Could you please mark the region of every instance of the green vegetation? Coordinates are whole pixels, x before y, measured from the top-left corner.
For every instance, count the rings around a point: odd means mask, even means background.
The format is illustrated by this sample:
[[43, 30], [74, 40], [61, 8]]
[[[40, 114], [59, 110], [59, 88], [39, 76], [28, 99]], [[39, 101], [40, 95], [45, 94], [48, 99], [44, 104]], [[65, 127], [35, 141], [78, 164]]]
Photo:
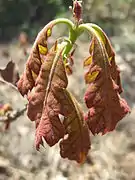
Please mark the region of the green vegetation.
[[0, 3], [0, 39], [3, 40], [9, 40], [13, 38], [15, 36], [22, 30], [24, 30], [28, 33], [30, 33], [32, 29], [33, 30], [39, 29], [42, 26], [47, 23], [54, 18], [57, 14], [62, 13], [64, 12], [72, 1], [73, 0], [67, 0], [69, 1], [63, 0], [56, 0], [58, 1], [52, 0], [1, 0]]

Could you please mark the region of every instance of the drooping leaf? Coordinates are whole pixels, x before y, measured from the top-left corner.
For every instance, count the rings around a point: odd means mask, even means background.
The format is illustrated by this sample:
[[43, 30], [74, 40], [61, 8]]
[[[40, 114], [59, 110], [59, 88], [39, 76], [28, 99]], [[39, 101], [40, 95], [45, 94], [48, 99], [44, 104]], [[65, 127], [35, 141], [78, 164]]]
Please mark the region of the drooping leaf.
[[95, 42], [94, 38], [95, 40], [94, 36], [91, 41], [89, 50], [90, 56], [86, 59], [84, 61], [84, 67], [88, 67], [88, 70], [85, 75], [85, 80], [86, 84], [88, 84], [94, 81], [99, 73], [100, 67], [94, 66], [93, 62], [93, 58], [94, 59], [96, 58], [97, 60], [98, 58], [97, 63], [99, 59], [99, 64], [100, 62], [100, 57], [99, 57], [95, 47]]
[[121, 83], [120, 74], [120, 70], [118, 66], [116, 64], [115, 59], [115, 55], [111, 57], [110, 58], [110, 67], [111, 65], [110, 69], [111, 75], [113, 79], [118, 86], [118, 92], [120, 93], [124, 92], [123, 91]]
[[20, 92], [23, 96], [28, 93], [29, 90], [32, 90], [33, 86], [34, 87], [36, 79], [40, 71], [41, 66], [44, 61], [45, 58], [48, 52], [48, 48], [47, 41], [48, 39], [51, 35], [52, 28], [54, 24], [52, 24], [47, 26], [46, 26], [38, 35], [36, 40], [34, 44], [31, 52], [28, 58], [23, 75], [21, 77], [17, 85]]
[[122, 87], [120, 77], [120, 70], [115, 61], [115, 54], [112, 46], [109, 39], [108, 38], [104, 32], [102, 31], [104, 37], [103, 40], [104, 45], [109, 58], [110, 63], [110, 67], [111, 75], [113, 79], [118, 86], [119, 89], [118, 90], [119, 93], [122, 93], [123, 89], [122, 91]]
[[122, 91], [122, 87], [120, 77], [120, 70], [116, 63], [115, 58], [115, 53], [113, 48], [109, 39], [102, 29], [95, 25], [93, 26], [92, 27], [98, 35], [100, 39], [105, 47], [108, 57], [108, 59], [110, 63], [111, 69], [110, 67], [111, 75], [112, 77], [115, 82], [118, 86], [119, 87], [118, 92], [121, 93], [122, 93], [123, 89]]
[[84, 67], [85, 67], [89, 66], [92, 62], [94, 51], [94, 37], [93, 37], [90, 43], [89, 52], [90, 56], [86, 59], [84, 61]]
[[[49, 145], [49, 146], [53, 146], [55, 144], [61, 139], [60, 145], [61, 151], [60, 153], [62, 157], [77, 161], [81, 163], [85, 160], [87, 154], [90, 147], [90, 142], [88, 128], [83, 116], [83, 114], [77, 102], [74, 98], [70, 96], [66, 89], [68, 82], [65, 70], [63, 59], [61, 54], [62, 50], [58, 53], [59, 47], [55, 44], [49, 51], [40, 69], [39, 76], [36, 78], [35, 85], [30, 92], [29, 90], [27, 97], [28, 101], [27, 114], [30, 119], [36, 123], [35, 145], [38, 151], [40, 145], [43, 145], [43, 137]], [[62, 122], [59, 116], [60, 114], [64, 116], [64, 122]], [[65, 134], [69, 135], [67, 139], [65, 139]], [[70, 151], [66, 151], [70, 148]]]
[[89, 128], [92, 132], [94, 134], [102, 132], [102, 134], [104, 134], [109, 131], [112, 131], [115, 127], [118, 121], [120, 121], [130, 110], [125, 100], [120, 97], [119, 92], [119, 86], [116, 82], [114, 78], [113, 76], [112, 78], [112, 73], [111, 69], [114, 64], [110, 64], [109, 60], [107, 58], [109, 57], [106, 55], [106, 51], [104, 45], [103, 47], [99, 46], [101, 45], [95, 37], [94, 38], [93, 40], [94, 44], [94, 48], [92, 61], [89, 67], [89, 74], [91, 74], [94, 72], [98, 72], [98, 74], [89, 84], [85, 94], [85, 100], [86, 104], [89, 109], [88, 113], [85, 117], [88, 124]]
[[69, 104], [72, 109], [72, 113], [67, 117], [66, 117], [64, 121], [64, 125], [67, 135], [67, 136], [62, 139], [60, 143], [60, 153], [63, 158], [67, 158], [71, 160], [75, 160], [79, 163], [80, 163], [84, 162], [88, 153], [88, 151], [90, 148], [90, 139], [87, 125], [84, 119], [83, 114], [83, 113], [80, 106], [77, 101], [70, 93], [65, 90], [65, 92], [68, 98]]
[[[120, 77], [120, 71], [115, 61], [115, 54], [112, 46], [110, 42], [110, 41], [106, 35], [102, 30], [103, 29], [97, 28], [95, 27], [97, 26], [93, 26], [94, 29], [100, 40], [102, 44], [106, 50], [106, 55], [108, 56], [107, 60], [109, 61], [110, 65], [110, 69], [111, 75], [116, 84], [118, 85], [119, 89], [119, 93], [122, 93], [123, 90], [122, 89]], [[90, 55], [87, 59], [85, 59], [84, 63], [84, 67], [89, 67], [92, 63], [92, 59], [97, 58], [97, 53], [95, 52], [96, 48], [95, 50], [95, 45], [94, 38], [92, 38], [90, 45], [89, 51]], [[93, 72], [92, 74], [89, 69], [85, 76], [85, 79], [86, 83], [90, 83], [91, 82], [96, 78], [98, 74], [98, 70]]]
[[[66, 115], [69, 111], [70, 110], [71, 112], [71, 108], [66, 106], [66, 98], [63, 92], [59, 90], [59, 89], [68, 87], [67, 86], [67, 82], [68, 84], [67, 77], [65, 71], [64, 65], [62, 60], [62, 56], [60, 53], [57, 57], [56, 55], [56, 49], [52, 48], [49, 53], [48, 53], [44, 62], [41, 67], [40, 71], [35, 83], [35, 87], [32, 90], [28, 95], [28, 102], [29, 100], [28, 109], [28, 117], [32, 120], [36, 121], [36, 138], [35, 142], [36, 144], [36, 148], [38, 149], [40, 144], [42, 144], [42, 137], [44, 137], [47, 143], [51, 146], [52, 146], [58, 142], [60, 138], [64, 137], [64, 127], [59, 118], [59, 114]], [[56, 98], [56, 94], [58, 96], [59, 93], [60, 99], [60, 101]]]

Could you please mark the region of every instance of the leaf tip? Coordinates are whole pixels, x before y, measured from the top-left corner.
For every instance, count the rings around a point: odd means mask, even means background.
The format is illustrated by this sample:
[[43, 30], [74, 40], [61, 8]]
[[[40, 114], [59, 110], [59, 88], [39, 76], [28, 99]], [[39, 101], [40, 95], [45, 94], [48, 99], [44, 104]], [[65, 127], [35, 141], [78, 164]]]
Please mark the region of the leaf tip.
[[84, 163], [86, 159], [86, 153], [84, 152], [80, 152], [79, 157], [80, 158], [76, 161], [81, 165], [84, 164]]

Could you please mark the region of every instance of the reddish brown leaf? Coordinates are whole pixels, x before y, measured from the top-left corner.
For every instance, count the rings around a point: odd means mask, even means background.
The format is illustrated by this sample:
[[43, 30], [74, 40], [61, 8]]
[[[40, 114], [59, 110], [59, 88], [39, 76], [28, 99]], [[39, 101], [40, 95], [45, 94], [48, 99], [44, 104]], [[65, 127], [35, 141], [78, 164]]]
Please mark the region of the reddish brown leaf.
[[53, 24], [51, 25], [49, 25], [44, 28], [43, 31], [40, 32], [34, 44], [31, 52], [27, 61], [24, 72], [19, 81], [17, 85], [20, 92], [23, 96], [28, 93], [29, 90], [32, 90], [33, 86], [34, 87], [36, 79], [39, 73], [42, 63], [42, 61], [43, 63], [48, 52], [47, 43], [48, 38], [51, 34], [51, 30], [53, 26]]
[[89, 86], [85, 94], [85, 101], [89, 110], [88, 114], [86, 115], [86, 119], [88, 123], [89, 128], [92, 132], [94, 134], [102, 132], [102, 134], [105, 134], [107, 132], [114, 130], [115, 127], [118, 121], [120, 121], [130, 110], [125, 100], [121, 98], [119, 94], [118, 93], [118, 87], [112, 79], [108, 77], [108, 79], [107, 79], [102, 75], [96, 81], [89, 85]]
[[[66, 106], [63, 105], [67, 103], [66, 102], [65, 96], [61, 88], [66, 88], [67, 84], [67, 79], [64, 66], [61, 55], [59, 55], [57, 61], [55, 59], [56, 52], [55, 52], [53, 48], [52, 48], [48, 54], [46, 58], [46, 59], [42, 65], [40, 72], [37, 78], [35, 83], [35, 87], [32, 90], [28, 95], [28, 102], [29, 100], [28, 109], [28, 116], [31, 120], [35, 120], [36, 122], [36, 141], [35, 141], [37, 149], [38, 149], [40, 144], [42, 144], [42, 137], [44, 137], [47, 143], [51, 146], [57, 143], [64, 135], [64, 127], [62, 123], [61, 123], [58, 115], [61, 114], [66, 114], [67, 112]], [[56, 100], [58, 95], [61, 97], [60, 101]]]
[[[57, 46], [57, 42], [49, 51], [47, 45], [47, 39], [51, 34], [51, 30], [50, 26], [48, 27], [40, 33], [35, 42], [31, 53], [26, 64], [25, 70], [21, 78], [18, 83], [18, 88], [23, 97], [26, 93], [28, 99], [27, 114], [30, 119], [35, 122], [36, 125], [35, 144], [38, 151], [40, 145], [43, 145], [43, 138], [47, 142], [49, 146], [52, 146], [62, 139], [61, 144], [61, 153], [62, 157], [66, 157], [70, 159], [76, 160], [78, 162], [82, 162], [85, 158], [87, 154], [90, 147], [90, 142], [88, 128], [81, 111], [78, 106], [68, 94], [66, 89], [68, 82], [66, 74], [62, 56], [61, 54], [65, 46], [64, 42]], [[73, 147], [71, 149], [72, 153], [67, 154], [68, 145], [71, 146]], [[60, 115], [63, 115], [65, 120], [64, 125], [60, 118]], [[72, 58], [74, 50], [69, 56], [69, 58]], [[69, 138], [63, 139], [67, 133]], [[72, 144], [76, 138], [76, 143]], [[73, 65], [72, 59], [71, 59], [71, 65]], [[66, 141], [68, 144], [66, 146]]]
[[74, 0], [73, 3], [73, 15], [75, 19], [79, 22], [81, 20], [82, 16], [82, 8], [81, 1]]
[[88, 70], [85, 75], [85, 83], [88, 84], [94, 81], [98, 75], [100, 70], [101, 70], [100, 66], [96, 65], [93, 62], [95, 58], [96, 60], [96, 61], [99, 65], [101, 64], [100, 59], [100, 57], [101, 59], [100, 54], [102, 54], [102, 49], [98, 49], [97, 51], [96, 44], [94, 36], [91, 41], [89, 50], [90, 56], [84, 60], [84, 67], [88, 67]]
[[108, 58], [110, 62], [111, 68], [110, 67], [111, 75], [112, 77], [115, 82], [119, 87], [118, 92], [121, 93], [122, 93], [123, 89], [122, 91], [122, 87], [120, 77], [120, 71], [117, 65], [116, 66], [115, 58], [115, 54], [112, 46], [110, 41], [104, 32], [104, 30], [103, 32], [100, 28], [100, 31], [96, 29], [99, 34], [102, 41], [105, 47], [108, 57]]
[[[97, 47], [97, 41], [96, 43], [94, 36], [91, 41], [89, 50], [90, 56], [84, 60], [84, 66], [89, 68], [86, 74], [85, 75], [85, 82], [88, 84], [92, 82], [97, 76], [101, 66], [101, 64], [97, 70], [97, 67], [94, 65], [93, 67], [93, 61], [96, 57], [97, 60], [96, 60], [100, 65], [100, 56], [102, 53], [102, 48], [97, 50], [96, 45]], [[115, 54], [109, 40], [105, 34], [102, 34], [103, 37], [102, 38], [103, 45], [106, 50], [106, 60], [104, 61], [109, 61], [110, 67], [110, 71], [112, 78], [118, 86], [118, 91], [120, 94], [123, 90], [122, 89], [120, 77], [120, 71], [117, 65], [116, 66], [115, 58]], [[105, 66], [105, 62], [103, 65]], [[96, 67], [96, 72], [95, 70]]]
[[67, 97], [68, 95], [69, 106], [72, 107], [72, 113], [64, 120], [64, 124], [66, 131], [67, 134], [66, 137], [64, 137], [60, 143], [60, 153], [63, 158], [67, 158], [71, 160], [75, 160], [79, 163], [81, 163], [85, 161], [88, 151], [90, 148], [90, 139], [87, 125], [84, 120], [83, 113], [80, 107], [80, 106], [74, 97], [66, 91]]
[[116, 64], [115, 59], [115, 55], [109, 58], [111, 59], [110, 62], [110, 67], [111, 65], [110, 69], [111, 75], [113, 79], [118, 86], [118, 92], [120, 93], [124, 92], [123, 91], [121, 83], [120, 74], [120, 70], [118, 66]]
[[90, 65], [89, 69], [90, 75], [92, 71], [93, 72], [98, 72], [98, 74], [96, 78], [90, 83], [86, 91], [85, 96], [85, 100], [86, 104], [89, 109], [89, 111], [85, 118], [86, 118], [89, 128], [92, 132], [94, 134], [102, 132], [103, 134], [114, 129], [118, 121], [120, 121], [130, 110], [125, 100], [120, 97], [119, 92], [119, 84], [117, 84], [113, 76], [112, 78], [112, 73], [111, 68], [116, 64], [112, 63], [111, 66], [109, 62], [107, 59], [106, 52], [104, 48], [105, 47], [100, 48], [98, 41], [95, 37], [94, 40], [94, 51], [95, 55]]

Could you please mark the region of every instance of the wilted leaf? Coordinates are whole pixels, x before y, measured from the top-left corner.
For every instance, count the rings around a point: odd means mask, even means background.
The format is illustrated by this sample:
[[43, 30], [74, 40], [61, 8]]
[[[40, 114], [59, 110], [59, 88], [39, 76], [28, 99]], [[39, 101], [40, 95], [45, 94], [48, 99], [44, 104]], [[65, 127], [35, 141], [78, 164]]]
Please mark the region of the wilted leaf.
[[103, 42], [105, 46], [107, 54], [108, 54], [108, 56], [110, 63], [110, 69], [111, 75], [113, 79], [118, 86], [119, 89], [118, 90], [119, 93], [122, 93], [123, 89], [122, 91], [122, 87], [120, 77], [120, 70], [116, 64], [115, 59], [115, 54], [112, 46], [111, 45], [111, 44], [108, 38], [103, 31], [104, 39], [104, 41]]
[[0, 74], [3, 79], [8, 82], [12, 83], [13, 85], [17, 85], [16, 84], [19, 79], [19, 73], [14, 62], [13, 61], [9, 61], [5, 68], [6, 69], [0, 69]]
[[90, 43], [89, 51], [90, 55], [87, 59], [84, 60], [84, 67], [85, 67], [89, 66], [92, 62], [94, 51], [94, 37], [93, 37]]
[[[71, 113], [72, 110], [70, 105], [68, 102], [63, 89], [67, 87], [67, 83], [68, 83], [64, 65], [62, 58], [61, 52], [58, 54], [56, 53], [58, 49], [56, 43], [51, 49], [46, 56], [35, 81], [34, 87], [32, 87], [32, 90], [28, 93], [27, 97], [29, 102], [27, 110], [28, 109], [27, 113], [29, 118], [33, 121], [36, 121], [36, 138], [35, 140], [36, 148], [39, 149], [39, 145], [43, 143], [42, 138], [44, 138], [49, 145], [52, 146], [58, 142], [60, 138], [63, 138], [65, 133], [65, 129], [59, 118], [59, 114], [66, 116]], [[19, 86], [19, 91], [24, 92], [23, 88], [25, 88], [23, 85], [27, 79], [23, 79], [23, 81]], [[27, 70], [26, 73], [27, 75]]]
[[[36, 78], [35, 85], [31, 91], [27, 94], [28, 102], [27, 112], [28, 116], [31, 120], [36, 122], [36, 135], [35, 144], [38, 151], [40, 144], [43, 145], [43, 137], [49, 145], [52, 146], [57, 143], [61, 139], [62, 139], [60, 143], [61, 153], [60, 151], [62, 157], [71, 159], [81, 163], [85, 160], [87, 154], [90, 147], [90, 142], [88, 128], [83, 116], [83, 114], [76, 100], [67, 92], [66, 88], [68, 83], [64, 65], [62, 56], [60, 51], [58, 54], [57, 52], [58, 49], [55, 44], [49, 51], [44, 62], [41, 67], [38, 77]], [[60, 114], [64, 116], [64, 123], [62, 123], [59, 116]], [[67, 134], [69, 138], [65, 139], [65, 134]]]
[[28, 93], [29, 90], [32, 90], [33, 86], [34, 87], [36, 79], [40, 71], [41, 66], [42, 64], [45, 60], [46, 56], [48, 52], [47, 42], [48, 38], [51, 34], [51, 30], [54, 24], [53, 24], [46, 26], [39, 34], [34, 44], [31, 52], [27, 61], [24, 72], [19, 81], [17, 85], [20, 92], [23, 96]]
[[[38, 73], [35, 69], [31, 69], [27, 62], [25, 73], [18, 84], [20, 92], [23, 94], [27, 94], [28, 103], [27, 110], [27, 114], [30, 119], [36, 123], [36, 133], [35, 144], [38, 151], [40, 145], [43, 145], [43, 137], [49, 145], [49, 146], [53, 146], [55, 144], [61, 139], [60, 145], [61, 149], [61, 156], [66, 157], [70, 159], [75, 160], [80, 163], [84, 161], [90, 147], [90, 142], [88, 128], [86, 123], [84, 120], [83, 114], [79, 106], [74, 98], [70, 96], [66, 89], [68, 82], [65, 70], [65, 68], [62, 56], [62, 51], [65, 47], [64, 43], [58, 46], [57, 43], [48, 51], [46, 56], [45, 56]], [[40, 53], [43, 54], [45, 48], [40, 46]], [[59, 115], [64, 115], [64, 124], [61, 120]], [[38, 76], [35, 78], [33, 78], [33, 71]], [[29, 85], [32, 76], [34, 83]], [[68, 134], [68, 138], [65, 140], [65, 134]], [[68, 147], [71, 151], [67, 152]], [[30, 57], [28, 61], [30, 61]], [[28, 76], [25, 75], [32, 75]]]
[[[110, 69], [111, 75], [113, 79], [118, 86], [119, 87], [118, 91], [120, 94], [123, 90], [122, 89], [120, 77], [120, 71], [117, 65], [116, 66], [115, 58], [115, 54], [110, 42], [108, 38], [104, 32], [100, 29], [97, 28], [93, 26], [94, 29], [96, 33], [97, 33], [99, 38], [102, 43], [102, 44], [106, 50], [106, 61], [108, 60], [110, 64]], [[92, 65], [92, 60], [96, 58], [96, 59], [99, 58], [99, 62], [100, 61], [100, 57], [98, 57], [98, 54], [97, 54], [95, 46], [96, 46], [94, 38], [94, 36], [91, 41], [89, 51], [90, 55], [89, 57], [85, 59], [84, 63], [84, 67], [88, 67], [90, 68], [85, 75], [85, 82], [88, 84], [95, 80], [98, 74], [98, 70], [96, 71], [92, 71], [93, 68], [91, 68]], [[101, 50], [102, 52], [102, 48], [101, 46]], [[91, 69], [91, 72], [90, 70]]]
[[115, 82], [119, 87], [118, 92], [121, 93], [122, 93], [123, 90], [122, 89], [120, 77], [120, 71], [115, 61], [115, 55], [114, 50], [111, 44], [109, 39], [102, 29], [96, 26], [92, 26], [98, 35], [100, 39], [105, 47], [108, 57], [109, 63], [110, 61], [111, 69], [110, 67], [111, 75], [112, 77]]
[[120, 93], [124, 92], [123, 91], [121, 83], [120, 74], [120, 70], [118, 66], [116, 64], [115, 60], [115, 56], [114, 54], [111, 58], [110, 56], [110, 67], [111, 65], [110, 69], [111, 75], [113, 79], [118, 86], [118, 92]]
[[98, 74], [96, 78], [91, 82], [90, 83], [86, 91], [85, 96], [85, 100], [86, 104], [89, 109], [89, 111], [85, 118], [86, 118], [87, 122], [88, 122], [89, 128], [92, 132], [94, 134], [101, 132], [104, 134], [105, 133], [114, 129], [118, 121], [122, 119], [130, 110], [125, 100], [120, 97], [119, 92], [119, 86], [116, 82], [112, 76], [112, 72], [111, 70], [115, 64], [114, 63], [110, 64], [109, 60], [107, 58], [106, 51], [104, 47], [100, 47], [100, 45], [97, 39], [95, 37], [94, 39], [94, 50], [93, 54], [94, 58], [92, 59], [92, 63], [90, 64], [89, 71], [91, 75], [94, 72], [98, 72]]
[[88, 84], [94, 81], [99, 73], [100, 67], [99, 65], [99, 67], [94, 65], [93, 62], [93, 61], [95, 58], [98, 59], [97, 62], [100, 63], [100, 57], [98, 53], [96, 48], [95, 47], [95, 38], [93, 37], [91, 41], [89, 50], [90, 56], [86, 59], [84, 61], [84, 67], [88, 67], [88, 70], [85, 75], [85, 80], [86, 84]]
[[[68, 87], [67, 86], [67, 82], [68, 83], [62, 58], [61, 54], [57, 55], [56, 57], [56, 52], [54, 48], [52, 48], [46, 57], [46, 59], [42, 65], [38, 76], [35, 83], [35, 87], [32, 90], [28, 95], [28, 102], [29, 100], [28, 109], [28, 116], [32, 121], [36, 121], [36, 141], [35, 141], [37, 149], [38, 149], [40, 144], [42, 144], [42, 137], [44, 137], [47, 143], [51, 146], [55, 144], [59, 141], [59, 139], [63, 137], [65, 132], [64, 131], [64, 127], [59, 118], [59, 114], [65, 115], [71, 108], [66, 106], [66, 98], [63, 92], [59, 90], [59, 89]], [[60, 101], [58, 101], [57, 96], [60, 96]]]
[[85, 161], [88, 151], [90, 148], [90, 139], [87, 125], [85, 121], [84, 120], [83, 113], [80, 106], [77, 101], [70, 93], [65, 90], [65, 92], [67, 95], [69, 103], [69, 105], [72, 109], [72, 113], [67, 117], [66, 117], [64, 121], [64, 125], [67, 135], [60, 143], [60, 153], [63, 158], [67, 158], [71, 160], [75, 160], [79, 163], [81, 163]]

